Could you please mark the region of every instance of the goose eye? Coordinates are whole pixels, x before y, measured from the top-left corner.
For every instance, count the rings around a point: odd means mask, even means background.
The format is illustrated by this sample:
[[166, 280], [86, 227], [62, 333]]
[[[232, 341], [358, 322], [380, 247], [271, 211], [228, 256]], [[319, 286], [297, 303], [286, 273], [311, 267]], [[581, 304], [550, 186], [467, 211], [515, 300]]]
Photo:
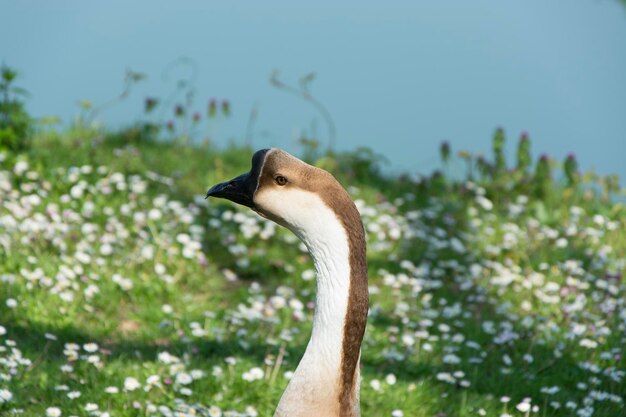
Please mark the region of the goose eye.
[[280, 175], [275, 177], [275, 181], [279, 186], [283, 186], [287, 184], [287, 179], [284, 177]]

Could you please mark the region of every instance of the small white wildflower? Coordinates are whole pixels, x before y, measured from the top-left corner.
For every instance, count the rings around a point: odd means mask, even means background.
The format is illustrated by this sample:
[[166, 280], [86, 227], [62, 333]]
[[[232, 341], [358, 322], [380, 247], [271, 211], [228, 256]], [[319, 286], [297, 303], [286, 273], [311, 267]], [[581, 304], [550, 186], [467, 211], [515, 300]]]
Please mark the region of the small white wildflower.
[[110, 244], [106, 243], [100, 246], [100, 253], [104, 256], [108, 256], [112, 254], [113, 252], [113, 248]]
[[216, 377], [214, 378], [219, 378], [223, 375], [223, 371], [221, 367], [217, 366], [213, 366], [212, 371], [212, 376]]
[[12, 392], [6, 389], [0, 389], [0, 404], [2, 404], [11, 401], [11, 400], [13, 396]]
[[164, 265], [159, 263], [156, 263], [154, 267], [155, 273], [158, 275], [162, 275], [166, 273], [166, 269]]
[[577, 407], [577, 406], [576, 402], [571, 401], [567, 401], [565, 405], [566, 408], [572, 409], [576, 409]]
[[373, 390], [378, 391], [381, 389], [381, 383], [378, 379], [374, 379], [370, 382], [370, 386]]
[[100, 362], [100, 357], [97, 355], [89, 355], [87, 358], [87, 362], [92, 363], [90, 364], [98, 365]]
[[159, 383], [160, 381], [160, 376], [158, 375], [151, 375], [151, 376], [147, 378], [146, 383], [149, 385], [155, 385]]
[[461, 361], [461, 359], [457, 356], [453, 354], [447, 354], [442, 358], [442, 362], [448, 364], [459, 364]]
[[402, 341], [405, 346], [413, 346], [415, 343], [415, 339], [413, 336], [405, 334], [405, 335], [402, 336]]
[[197, 380], [203, 378], [205, 375], [204, 371], [197, 369], [195, 369], [190, 372], [191, 376], [194, 380]]
[[88, 352], [91, 353], [96, 352], [98, 349], [98, 345], [95, 343], [88, 343], [83, 345], [83, 349]]
[[488, 199], [482, 196], [477, 196], [475, 200], [484, 210], [488, 211], [492, 209], [493, 207], [493, 203]]
[[602, 215], [598, 214], [597, 214], [593, 216], [593, 221], [599, 226], [603, 226], [605, 223], [605, 219]]
[[176, 375], [176, 380], [175, 380], [177, 384], [187, 385], [191, 383], [193, 381], [192, 377], [188, 374], [184, 372], [182, 372]]
[[264, 371], [260, 368], [256, 367], [251, 369], [250, 370], [250, 371], [244, 373], [243, 375], [243, 379], [249, 382], [262, 379], [264, 376]]
[[314, 279], [315, 277], [315, 273], [313, 270], [309, 269], [308, 269], [304, 271], [303, 271], [301, 275], [302, 279], [306, 281], [309, 281]]
[[133, 391], [140, 387], [141, 385], [138, 380], [132, 377], [127, 377], [124, 382], [124, 389], [127, 391]]
[[155, 208], [154, 208], [150, 210], [148, 214], [148, 218], [151, 220], [158, 220], [162, 218], [162, 214], [161, 211]]
[[545, 394], [549, 395], [553, 395], [557, 393], [560, 389], [558, 386], [553, 386], [551, 387], [542, 387], [540, 391]]
[[20, 176], [29, 169], [29, 165], [27, 162], [23, 161], [18, 161], [14, 166], [14, 172], [18, 175]]
[[127, 279], [118, 274], [114, 274], [112, 277], [112, 281], [118, 284], [123, 290], [127, 291], [133, 288], [133, 282], [129, 279]]
[[62, 411], [59, 408], [55, 407], [50, 407], [46, 409], [46, 416], [49, 417], [59, 417], [62, 415]]
[[586, 348], [591, 349], [595, 349], [598, 345], [599, 344], [595, 341], [587, 338], [583, 338], [585, 339], [580, 340], [579, 345]]
[[210, 407], [208, 411], [208, 415], [211, 417], [221, 417], [222, 415], [222, 411], [218, 406], [214, 406], [214, 405]]

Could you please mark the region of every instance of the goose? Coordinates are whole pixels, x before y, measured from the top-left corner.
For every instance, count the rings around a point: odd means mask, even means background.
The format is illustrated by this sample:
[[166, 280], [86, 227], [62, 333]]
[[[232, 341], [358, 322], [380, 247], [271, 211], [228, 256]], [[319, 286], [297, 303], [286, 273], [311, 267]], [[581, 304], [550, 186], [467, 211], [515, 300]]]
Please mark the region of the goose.
[[292, 231], [306, 246], [313, 259], [316, 272], [316, 302], [311, 336], [305, 351], [277, 406], [274, 417], [360, 417], [360, 350], [365, 330], [368, 310], [368, 289], [365, 232], [358, 210], [347, 192], [330, 173], [306, 163], [279, 148], [261, 149], [253, 154], [250, 171], [235, 178], [211, 187], [205, 196], [227, 199], [251, 209], [260, 215]]

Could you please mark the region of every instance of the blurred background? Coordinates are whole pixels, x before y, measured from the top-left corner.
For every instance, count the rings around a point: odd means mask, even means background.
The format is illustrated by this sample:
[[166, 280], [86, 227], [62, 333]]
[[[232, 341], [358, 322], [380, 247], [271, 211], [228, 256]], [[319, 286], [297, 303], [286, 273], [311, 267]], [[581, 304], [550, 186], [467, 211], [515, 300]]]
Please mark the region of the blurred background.
[[316, 272], [306, 249], [292, 233], [242, 206], [204, 197], [209, 186], [248, 171], [253, 150], [277, 145], [332, 173], [353, 197], [367, 231], [370, 307], [361, 358], [361, 404], [364, 416], [419, 417], [613, 417], [626, 415], [626, 163], [626, 0], [420, 1], [370, 2], [207, 1], [0, 1], [0, 416], [69, 416], [256, 417], [272, 414], [307, 345], [314, 320]]
[[212, 99], [220, 110], [226, 101], [227, 111], [192, 133], [192, 140], [209, 139], [216, 144], [247, 143], [256, 148], [276, 146], [298, 153], [301, 138], [314, 138], [339, 150], [367, 146], [388, 159], [383, 168], [391, 172], [428, 172], [438, 165], [438, 146], [447, 139], [455, 148], [487, 153], [494, 130], [500, 126], [514, 140], [524, 131], [533, 139], [533, 156], [546, 153], [561, 161], [571, 152], [579, 158], [581, 169], [626, 177], [626, 15], [626, 1], [591, 0], [503, 2], [494, 0], [461, 1], [397, 1], [387, 5], [353, 1], [340, 3], [324, 1], [303, 5], [287, 1], [253, 2], [156, 1], [110, 2], [31, 1], [21, 2], [1, 0], [0, 59], [20, 72], [20, 84], [28, 90], [27, 111], [35, 117], [55, 116], [66, 126], [82, 116], [111, 127], [130, 125], [143, 115], [148, 97], [163, 105], [148, 116], [159, 123], [176, 122], [174, 108], [206, 115]]

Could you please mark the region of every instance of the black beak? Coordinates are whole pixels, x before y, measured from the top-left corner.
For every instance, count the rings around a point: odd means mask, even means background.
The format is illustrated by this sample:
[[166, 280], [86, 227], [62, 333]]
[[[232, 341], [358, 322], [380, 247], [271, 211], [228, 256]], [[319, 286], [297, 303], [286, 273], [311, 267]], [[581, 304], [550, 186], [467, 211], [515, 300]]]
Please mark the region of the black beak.
[[252, 198], [256, 187], [256, 181], [252, 180], [250, 173], [246, 173], [228, 181], [215, 185], [208, 190], [205, 198], [212, 197], [228, 199], [234, 202], [251, 208], [254, 206]]
[[241, 175], [229, 181], [218, 184], [210, 188], [207, 193], [205, 198], [212, 197], [228, 199], [234, 202], [248, 207], [254, 209], [254, 205], [253, 198], [258, 186], [260, 176], [265, 157], [270, 149], [263, 149], [256, 152], [252, 158], [252, 166], [250, 172]]

